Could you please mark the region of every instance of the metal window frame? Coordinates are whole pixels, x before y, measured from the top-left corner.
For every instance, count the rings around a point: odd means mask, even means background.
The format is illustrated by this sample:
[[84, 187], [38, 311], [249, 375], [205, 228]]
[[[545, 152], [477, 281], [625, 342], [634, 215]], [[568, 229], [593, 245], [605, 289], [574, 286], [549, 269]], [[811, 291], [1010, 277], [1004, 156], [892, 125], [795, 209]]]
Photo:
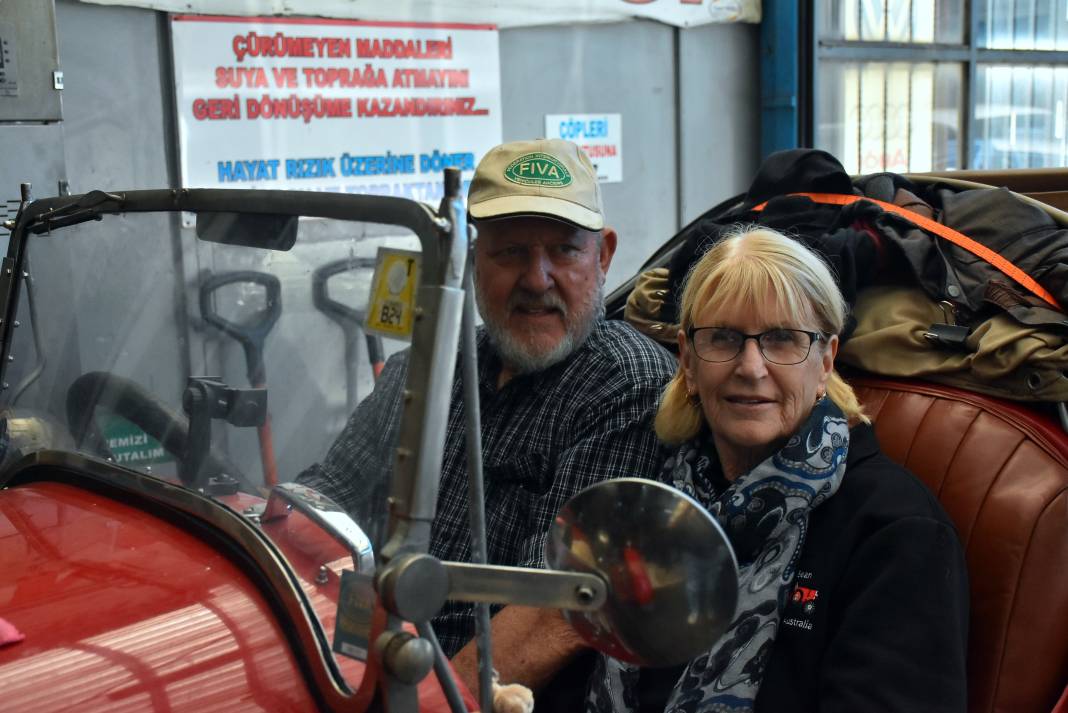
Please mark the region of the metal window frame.
[[[780, 149], [815, 145], [816, 128], [821, 120], [817, 101], [821, 71], [824, 62], [938, 62], [955, 63], [962, 66], [961, 106], [962, 118], [959, 137], [960, 165], [962, 170], [971, 169], [971, 150], [975, 127], [978, 67], [986, 64], [1068, 67], [1068, 51], [991, 49], [978, 46], [980, 0], [961, 0], [965, 16], [963, 26], [964, 37], [962, 44], [853, 41], [819, 38], [823, 4], [818, 0], [809, 0], [800, 4], [805, 10], [788, 10], [794, 0], [765, 0], [765, 25], [790, 20], [797, 22], [795, 36], [786, 28], [761, 27], [765, 56], [762, 76], [775, 78], [774, 90], [761, 97], [764, 123], [762, 150], [764, 155]], [[798, 39], [793, 53], [798, 71], [792, 74], [783, 63], [788, 45], [794, 36]], [[784, 108], [795, 111], [784, 115]]]

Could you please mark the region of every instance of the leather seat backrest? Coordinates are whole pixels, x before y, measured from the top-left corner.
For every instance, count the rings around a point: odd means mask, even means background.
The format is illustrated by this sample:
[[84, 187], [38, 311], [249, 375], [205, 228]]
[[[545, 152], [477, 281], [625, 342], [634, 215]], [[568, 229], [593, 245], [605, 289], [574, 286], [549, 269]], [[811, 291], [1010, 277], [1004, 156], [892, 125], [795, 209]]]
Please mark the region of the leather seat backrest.
[[957, 527], [968, 561], [971, 596], [970, 631], [968, 659], [969, 709], [974, 713], [1050, 713], [1068, 683], [1068, 436], [1055, 421], [1023, 406], [933, 384], [858, 377], [850, 379], [873, 421], [883, 452], [915, 473], [932, 489]]

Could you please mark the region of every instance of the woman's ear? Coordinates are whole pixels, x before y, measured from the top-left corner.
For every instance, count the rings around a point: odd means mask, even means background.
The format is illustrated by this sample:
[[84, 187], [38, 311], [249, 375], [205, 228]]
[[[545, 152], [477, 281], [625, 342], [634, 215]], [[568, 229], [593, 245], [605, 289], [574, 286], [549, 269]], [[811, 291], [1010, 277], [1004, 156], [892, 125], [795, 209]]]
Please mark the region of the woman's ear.
[[827, 347], [822, 351], [821, 364], [821, 384], [825, 386], [834, 368], [834, 361], [836, 357], [839, 345], [839, 337], [836, 335], [832, 335], [827, 338]]
[[839, 336], [831, 334], [827, 339], [827, 348], [825, 351], [825, 358], [829, 358], [832, 369], [834, 360], [836, 357], [839, 346]]

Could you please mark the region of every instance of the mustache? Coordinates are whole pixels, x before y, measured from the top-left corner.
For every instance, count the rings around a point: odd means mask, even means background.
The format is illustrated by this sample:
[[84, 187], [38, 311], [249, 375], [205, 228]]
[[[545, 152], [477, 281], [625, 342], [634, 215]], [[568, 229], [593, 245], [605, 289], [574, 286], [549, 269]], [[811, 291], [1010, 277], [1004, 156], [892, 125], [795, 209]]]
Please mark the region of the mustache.
[[525, 309], [535, 310], [548, 309], [555, 309], [559, 311], [566, 317], [568, 313], [567, 305], [559, 294], [552, 291], [545, 293], [533, 293], [523, 290], [516, 290], [509, 297], [506, 305], [508, 310]]

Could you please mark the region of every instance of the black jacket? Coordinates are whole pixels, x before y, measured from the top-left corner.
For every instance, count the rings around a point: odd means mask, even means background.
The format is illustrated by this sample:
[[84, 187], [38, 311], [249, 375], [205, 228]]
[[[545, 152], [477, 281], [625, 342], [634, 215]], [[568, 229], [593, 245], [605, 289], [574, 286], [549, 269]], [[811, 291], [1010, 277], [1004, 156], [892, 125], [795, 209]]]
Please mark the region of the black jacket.
[[[796, 575], [794, 593], [784, 608], [775, 642], [755, 703], [755, 713], [963, 713], [966, 709], [966, 658], [969, 591], [963, 552], [953, 525], [924, 483], [882, 454], [870, 425], [852, 428], [846, 473], [836, 494], [812, 511]], [[660, 713], [684, 666], [670, 669], [641, 669], [639, 687], [641, 713]]]
[[880, 711], [941, 712], [966, 711], [965, 669], [969, 594], [965, 559], [956, 531], [934, 496], [918, 479], [882, 454], [870, 426], [852, 428], [846, 474], [837, 493], [812, 513], [796, 577], [794, 595], [785, 607], [773, 652], [756, 701], [756, 712], [817, 711], [824, 713]]

